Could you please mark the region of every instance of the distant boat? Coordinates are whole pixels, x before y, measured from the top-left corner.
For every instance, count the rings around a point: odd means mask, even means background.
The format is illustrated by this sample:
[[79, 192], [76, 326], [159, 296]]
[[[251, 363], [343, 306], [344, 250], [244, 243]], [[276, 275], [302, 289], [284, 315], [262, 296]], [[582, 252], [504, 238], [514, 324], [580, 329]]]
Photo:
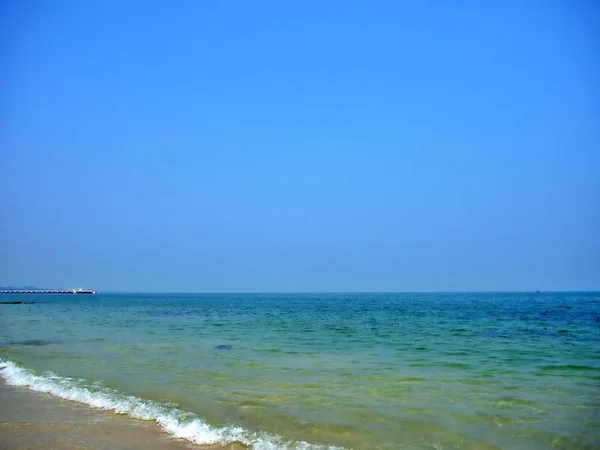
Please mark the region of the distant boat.
[[77, 288], [79, 289], [72, 289], [72, 293], [77, 294], [96, 294], [96, 291], [87, 289]]

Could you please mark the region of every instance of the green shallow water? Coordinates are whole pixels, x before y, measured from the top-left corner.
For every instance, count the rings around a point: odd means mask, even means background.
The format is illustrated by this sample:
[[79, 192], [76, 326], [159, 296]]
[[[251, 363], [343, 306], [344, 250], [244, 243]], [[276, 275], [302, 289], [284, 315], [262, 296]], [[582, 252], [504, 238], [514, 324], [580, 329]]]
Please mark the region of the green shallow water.
[[18, 296], [37, 303], [24, 305], [0, 305], [0, 357], [37, 372], [51, 371], [63, 377], [82, 379], [87, 386], [107, 387], [131, 396], [173, 405], [202, 417], [213, 426], [239, 425], [247, 429], [280, 435], [297, 441], [359, 449], [426, 448], [592, 449], [600, 447], [600, 294], [591, 293], [552, 294], [400, 294], [174, 295]]

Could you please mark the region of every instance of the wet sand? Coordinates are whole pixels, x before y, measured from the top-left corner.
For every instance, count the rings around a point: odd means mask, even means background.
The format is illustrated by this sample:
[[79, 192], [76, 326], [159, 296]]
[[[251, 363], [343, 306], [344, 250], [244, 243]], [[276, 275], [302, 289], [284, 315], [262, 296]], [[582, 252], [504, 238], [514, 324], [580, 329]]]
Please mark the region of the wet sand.
[[0, 383], [0, 449], [138, 449], [142, 448], [150, 450], [217, 449], [239, 450], [246, 447], [235, 445], [225, 447], [217, 446], [203, 446], [195, 445], [185, 440], [174, 438], [161, 430], [155, 422], [138, 420], [57, 398], [47, 394], [31, 391], [26, 388], [7, 385], [2, 379]]

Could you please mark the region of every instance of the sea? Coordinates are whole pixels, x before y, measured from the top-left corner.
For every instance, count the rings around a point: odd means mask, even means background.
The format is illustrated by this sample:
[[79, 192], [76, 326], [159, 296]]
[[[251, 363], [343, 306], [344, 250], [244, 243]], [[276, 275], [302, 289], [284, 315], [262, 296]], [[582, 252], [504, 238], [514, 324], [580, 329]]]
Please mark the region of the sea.
[[6, 383], [131, 417], [156, 422], [165, 433], [197, 444], [236, 445], [255, 450], [296, 449], [600, 449], [600, 293], [541, 293], [213, 294], [1, 295], [0, 302], [19, 301], [23, 304], [0, 304], [0, 374]]

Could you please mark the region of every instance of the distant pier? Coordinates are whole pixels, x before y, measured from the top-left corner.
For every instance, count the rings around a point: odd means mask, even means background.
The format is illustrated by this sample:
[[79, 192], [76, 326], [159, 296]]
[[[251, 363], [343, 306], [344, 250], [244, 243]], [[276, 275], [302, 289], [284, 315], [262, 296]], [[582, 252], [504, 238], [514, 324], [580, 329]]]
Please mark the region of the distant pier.
[[95, 290], [84, 289], [78, 288], [80, 289], [18, 289], [0, 290], [0, 294], [96, 294]]

